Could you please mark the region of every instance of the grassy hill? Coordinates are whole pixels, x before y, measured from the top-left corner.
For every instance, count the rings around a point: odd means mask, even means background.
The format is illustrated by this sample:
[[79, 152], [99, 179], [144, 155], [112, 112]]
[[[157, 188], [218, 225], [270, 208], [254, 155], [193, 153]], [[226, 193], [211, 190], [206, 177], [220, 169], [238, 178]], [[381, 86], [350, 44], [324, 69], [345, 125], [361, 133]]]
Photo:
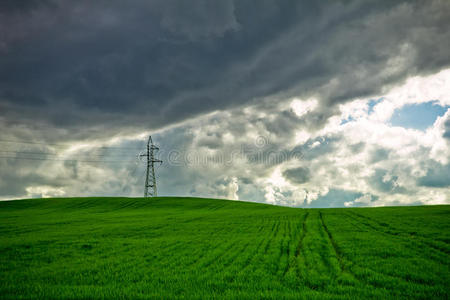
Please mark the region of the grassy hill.
[[0, 298], [132, 298], [271, 298], [275, 299], [292, 298], [344, 299], [349, 298], [449, 298], [450, 206], [328, 209], [300, 209], [224, 200], [185, 198], [162, 198], [148, 199], [126, 198], [74, 198], [70, 199], [43, 199], [0, 202]]

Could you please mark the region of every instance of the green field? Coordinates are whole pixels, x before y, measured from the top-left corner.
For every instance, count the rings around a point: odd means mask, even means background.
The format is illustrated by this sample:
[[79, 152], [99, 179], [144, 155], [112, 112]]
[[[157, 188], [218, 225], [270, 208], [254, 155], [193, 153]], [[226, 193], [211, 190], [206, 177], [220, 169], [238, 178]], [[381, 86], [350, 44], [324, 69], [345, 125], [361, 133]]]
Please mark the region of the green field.
[[75, 198], [71, 199], [42, 199], [0, 202], [0, 298], [131, 298], [270, 298], [274, 299], [295, 298], [317, 299], [380, 298], [428, 299], [449, 297], [450, 275], [450, 206], [324, 209], [300, 209], [234, 201], [188, 198]]

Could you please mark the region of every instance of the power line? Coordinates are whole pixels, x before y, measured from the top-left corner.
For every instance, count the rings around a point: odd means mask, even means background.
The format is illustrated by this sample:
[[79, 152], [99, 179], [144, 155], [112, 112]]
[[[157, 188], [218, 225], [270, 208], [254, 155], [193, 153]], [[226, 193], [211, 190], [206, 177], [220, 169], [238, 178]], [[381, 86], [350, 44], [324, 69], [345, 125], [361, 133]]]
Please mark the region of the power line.
[[[0, 140], [0, 143], [9, 143], [16, 146], [9, 146], [4, 150], [0, 150], [4, 155], [0, 155], [0, 159], [7, 161], [9, 160], [20, 161], [24, 160], [33, 161], [40, 161], [78, 163], [87, 163], [83, 165], [77, 165], [77, 168], [85, 168], [89, 167], [93, 168], [108, 167], [107, 164], [123, 165], [132, 163], [134, 157], [136, 160], [136, 164], [131, 172], [128, 172], [127, 180], [130, 175], [134, 176], [139, 166], [138, 157], [147, 156], [147, 160], [145, 192], [145, 197], [157, 195], [155, 169], [154, 164], [162, 161], [154, 158], [155, 153], [159, 148], [153, 145], [150, 135], [147, 145], [147, 154], [141, 155], [130, 155], [131, 150], [137, 151], [143, 148], [126, 147], [98, 146], [89, 147], [88, 149], [81, 149], [72, 155], [57, 153], [63, 151], [63, 149], [42, 149], [45, 151], [34, 151], [45, 147], [34, 147], [18, 146], [21, 144], [63, 147], [67, 147], [72, 146], [67, 144], [52, 144], [29, 141], [5, 140]], [[103, 151], [98, 154], [93, 154], [94, 151]], [[110, 153], [104, 153], [111, 148]], [[102, 156], [108, 160], [101, 160]], [[125, 158], [119, 160], [114, 158]]]
[[6, 153], [23, 154], [31, 154], [48, 155], [56, 155], [58, 154], [52, 153], [40, 152], [36, 152], [20, 151], [4, 150], [0, 150], [1, 153]]
[[[0, 140], [0, 143], [9, 143], [24, 144], [43, 145], [49, 146], [68, 147], [72, 145], [66, 144], [61, 144], [47, 143], [43, 143], [27, 141], [22, 141], [4, 140]], [[94, 146], [91, 148], [102, 149], [117, 149], [136, 150], [140, 150], [141, 148], [128, 147], [124, 147], [104, 146]]]
[[16, 159], [21, 160], [19, 159], [32, 160], [50, 161], [54, 161], [73, 162], [77, 162], [96, 163], [118, 163], [131, 162], [131, 160], [82, 160], [62, 159], [45, 158], [37, 157], [22, 157], [4, 156], [0, 156], [0, 158], [12, 159]]
[[32, 144], [45, 145], [60, 146], [64, 146], [66, 145], [60, 144], [44, 143], [33, 142], [27, 141], [21, 141], [5, 140], [0, 140], [1, 143], [10, 143], [27, 144]]
[[[6, 153], [23, 154], [42, 155], [58, 156], [60, 154], [54, 153], [39, 152], [25, 151], [20, 151], [4, 150], [0, 150], [0, 153]], [[130, 157], [129, 155], [125, 155], [109, 154], [86, 154], [82, 156], [78, 155], [71, 155], [71, 157], [81, 157], [86, 156], [105, 157], [107, 156], [112, 157]]]

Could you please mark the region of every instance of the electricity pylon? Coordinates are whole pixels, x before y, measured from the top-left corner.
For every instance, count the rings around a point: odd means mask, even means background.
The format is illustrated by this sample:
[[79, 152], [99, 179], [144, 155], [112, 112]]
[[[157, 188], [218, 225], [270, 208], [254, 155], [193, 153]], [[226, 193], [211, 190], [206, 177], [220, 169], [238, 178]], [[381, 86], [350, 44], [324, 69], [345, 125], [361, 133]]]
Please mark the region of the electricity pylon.
[[148, 140], [147, 147], [147, 153], [145, 154], [141, 154], [141, 156], [146, 156], [147, 158], [147, 164], [146, 179], [145, 184], [144, 197], [156, 197], [157, 195], [157, 189], [156, 182], [155, 169], [154, 167], [155, 163], [161, 163], [162, 165], [162, 160], [156, 159], [155, 158], [155, 152], [160, 149], [153, 144], [151, 136], [150, 135]]

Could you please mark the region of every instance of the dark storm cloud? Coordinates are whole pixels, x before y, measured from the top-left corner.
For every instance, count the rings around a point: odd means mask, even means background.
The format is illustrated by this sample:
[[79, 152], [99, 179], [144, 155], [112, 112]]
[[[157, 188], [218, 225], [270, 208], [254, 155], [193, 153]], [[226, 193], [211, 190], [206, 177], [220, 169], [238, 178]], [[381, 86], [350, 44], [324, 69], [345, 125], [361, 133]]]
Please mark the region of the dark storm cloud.
[[387, 170], [379, 169], [375, 169], [375, 173], [368, 179], [368, 183], [375, 189], [382, 192], [389, 193], [405, 193], [407, 192], [405, 188], [400, 186], [397, 182], [398, 178], [398, 176], [394, 175], [390, 175]]
[[14, 158], [0, 159], [0, 168], [1, 172], [0, 185], [1, 197], [17, 197], [17, 195], [26, 195], [26, 188], [29, 186], [40, 186], [44, 185], [56, 187], [62, 187], [68, 184], [71, 176], [64, 177], [60, 176], [54, 176], [54, 174], [38, 172], [36, 171], [48, 165], [48, 162], [40, 160], [19, 160]]
[[[319, 109], [306, 121], [309, 127], [319, 127], [335, 112], [334, 105], [357, 97], [370, 95], [411, 75], [436, 71], [449, 63], [450, 31], [446, 30], [450, 22], [450, 3], [446, 1], [366, 1], [362, 2], [342, 1], [226, 1], [46, 1], [2, 1], [0, 8], [0, 106], [3, 127], [31, 122], [65, 129], [81, 138], [103, 134], [108, 131], [157, 128], [207, 112], [239, 106], [261, 98], [297, 96], [315, 96], [320, 100]], [[267, 129], [278, 133], [296, 119], [286, 113]], [[87, 128], [96, 129], [97, 133], [83, 131]], [[65, 133], [57, 137], [74, 137]]]
[[363, 151], [365, 147], [366, 146], [364, 142], [358, 142], [360, 143], [353, 144], [349, 146], [350, 149], [353, 154], [357, 154]]
[[[342, 136], [338, 134], [332, 134], [334, 135], [322, 136], [313, 139], [309, 139], [306, 143], [295, 147], [292, 151], [296, 153], [300, 153], [302, 154], [301, 158], [306, 161], [310, 161], [319, 157], [327, 155], [332, 153], [337, 150], [339, 146], [339, 142], [342, 140]], [[317, 143], [319, 145], [312, 146]]]
[[278, 113], [276, 117], [272, 120], [262, 119], [260, 121], [269, 133], [274, 134], [277, 136], [291, 136], [293, 128], [298, 127], [302, 127], [313, 130], [317, 128], [319, 124], [324, 124], [328, 118], [337, 111], [329, 107], [323, 107], [316, 111], [309, 111], [306, 115], [299, 116], [291, 109], [284, 110]]
[[433, 163], [427, 171], [426, 175], [418, 179], [418, 185], [422, 186], [438, 188], [443, 188], [450, 187], [450, 164], [444, 165], [437, 163]]
[[205, 147], [211, 149], [218, 149], [222, 147], [223, 145], [223, 141], [221, 138], [220, 134], [216, 133], [207, 133], [207, 135], [201, 138], [197, 143], [198, 146], [201, 147]]
[[389, 149], [380, 148], [373, 150], [370, 154], [370, 162], [371, 164], [375, 163], [388, 159], [390, 151]]
[[450, 140], [450, 118], [446, 120], [444, 124], [444, 132], [443, 137], [448, 140]]
[[292, 183], [299, 184], [305, 183], [309, 181], [311, 177], [310, 171], [308, 168], [304, 167], [297, 167], [299, 168], [294, 168], [285, 170], [282, 174], [285, 178], [292, 182]]
[[272, 133], [278, 136], [283, 135], [290, 134], [294, 124], [297, 123], [297, 124], [301, 122], [301, 119], [291, 110], [284, 110], [277, 115], [275, 119], [271, 121], [267, 120], [262, 120], [262, 122], [269, 133]]

